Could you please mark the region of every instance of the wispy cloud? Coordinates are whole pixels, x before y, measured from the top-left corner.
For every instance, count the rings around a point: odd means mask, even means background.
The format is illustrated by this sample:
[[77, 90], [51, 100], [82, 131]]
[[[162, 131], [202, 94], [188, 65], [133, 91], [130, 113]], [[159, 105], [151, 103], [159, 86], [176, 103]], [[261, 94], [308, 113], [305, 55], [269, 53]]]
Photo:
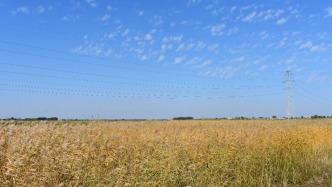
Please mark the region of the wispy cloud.
[[68, 21], [75, 21], [79, 19], [79, 16], [77, 15], [66, 15], [62, 17], [62, 20], [67, 22]]
[[29, 14], [30, 12], [30, 7], [28, 6], [22, 6], [17, 8], [12, 12], [15, 14], [21, 13], [24, 14]]
[[162, 42], [165, 43], [177, 42], [181, 42], [183, 38], [183, 36], [181, 35], [177, 35], [179, 36], [174, 36], [164, 37], [162, 38]]
[[113, 50], [110, 48], [108, 48], [103, 45], [89, 45], [85, 46], [81, 46], [74, 48], [73, 48], [69, 51], [75, 54], [79, 54], [95, 56], [111, 56], [113, 54]]
[[318, 71], [312, 71], [308, 77], [308, 81], [313, 82], [326, 82], [324, 81], [328, 80], [328, 76], [324, 75], [321, 75], [323, 74], [316, 72]]
[[152, 41], [153, 39], [153, 33], [154, 35], [157, 31], [158, 30], [154, 29], [152, 30], [148, 33], [144, 35], [144, 40], [148, 41]]
[[153, 39], [153, 38], [152, 34], [149, 33], [145, 35], [144, 38], [144, 39], [149, 41]]
[[230, 36], [239, 32], [240, 30], [241, 29], [235, 27], [233, 28], [228, 29], [227, 34], [229, 36]]
[[39, 5], [36, 9], [36, 12], [40, 14], [44, 13], [45, 12], [45, 8], [43, 6]]
[[14, 14], [42, 14], [46, 12], [46, 11], [50, 11], [54, 9], [53, 8], [52, 6], [46, 6], [40, 5], [36, 7], [22, 6], [21, 6], [17, 8], [13, 11], [11, 12]]
[[165, 56], [164, 55], [160, 55], [158, 58], [157, 62], [162, 62], [165, 58]]
[[122, 32], [122, 36], [125, 36], [129, 34], [130, 33], [130, 29], [126, 29]]
[[216, 36], [222, 36], [224, 34], [224, 30], [222, 30], [226, 27], [225, 24], [221, 24], [223, 23], [211, 26], [210, 33], [211, 31], [211, 35]]
[[198, 4], [202, 2], [202, 0], [188, 0], [187, 6], [194, 5]]
[[332, 7], [329, 7], [325, 9], [326, 13], [326, 17], [331, 17], [332, 15]]
[[278, 18], [284, 13], [284, 10], [279, 9], [275, 10], [269, 9], [267, 11], [263, 11], [258, 14], [258, 17], [262, 17], [265, 20], [277, 19]]
[[236, 67], [232, 66], [227, 66], [225, 67], [220, 67], [208, 70], [200, 73], [201, 76], [210, 77], [216, 77], [225, 78], [230, 79], [228, 78], [233, 78], [235, 74], [238, 70]]
[[141, 10], [142, 11], [139, 11], [137, 12], [138, 16], [142, 16], [146, 13], [145, 12]]
[[90, 5], [92, 7], [96, 7], [97, 5], [96, 1], [94, 0], [86, 0], [86, 3]]
[[299, 48], [302, 49], [307, 49], [312, 52], [322, 52], [326, 51], [326, 49], [324, 45], [315, 45], [310, 41], [306, 42], [304, 42], [300, 43]]
[[242, 19], [243, 22], [249, 22], [253, 21], [255, 17], [257, 14], [257, 12], [255, 11], [253, 12], [252, 12]]
[[175, 58], [174, 63], [177, 64], [182, 62], [187, 58], [184, 56], [179, 57]]
[[194, 67], [197, 68], [202, 68], [207, 66], [213, 63], [214, 62], [210, 60], [206, 60], [201, 64]]
[[282, 25], [286, 23], [287, 21], [287, 19], [283, 17], [279, 19], [279, 21], [278, 19], [276, 23], [279, 25]]
[[157, 27], [157, 26], [161, 26], [163, 24], [163, 20], [161, 16], [154, 15], [156, 16], [151, 17], [149, 21], [150, 23]]
[[105, 22], [107, 22], [111, 17], [107, 14], [106, 14], [100, 18], [100, 21]]
[[106, 8], [106, 10], [111, 11], [114, 9], [111, 5], [107, 5]]
[[236, 63], [241, 62], [245, 60], [245, 57], [239, 57], [234, 59], [230, 62]]
[[242, 21], [245, 22], [262, 21], [260, 22], [272, 20], [280, 19], [279, 20], [281, 24], [283, 21], [287, 21], [286, 18], [284, 18], [278, 19], [282, 16], [285, 11], [286, 10], [279, 9], [273, 10], [275, 9], [267, 9], [269, 10], [265, 10], [259, 11], [257, 10], [253, 11], [242, 18]]

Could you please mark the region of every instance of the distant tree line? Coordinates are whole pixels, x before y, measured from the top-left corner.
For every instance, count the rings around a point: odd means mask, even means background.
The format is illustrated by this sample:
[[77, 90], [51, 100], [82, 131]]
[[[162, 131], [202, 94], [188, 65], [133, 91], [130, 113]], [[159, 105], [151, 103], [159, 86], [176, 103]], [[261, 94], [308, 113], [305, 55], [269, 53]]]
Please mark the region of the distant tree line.
[[25, 119], [10, 117], [12, 118], [3, 119], [6, 120], [13, 120], [28, 121], [56, 121], [59, 119], [56, 117], [52, 117], [48, 118], [46, 117], [30, 118], [23, 118]]
[[194, 118], [189, 116], [187, 117], [174, 117], [173, 120], [193, 120]]
[[322, 116], [318, 115], [314, 115], [310, 117], [313, 119], [317, 119], [326, 118], [332, 118], [332, 116]]

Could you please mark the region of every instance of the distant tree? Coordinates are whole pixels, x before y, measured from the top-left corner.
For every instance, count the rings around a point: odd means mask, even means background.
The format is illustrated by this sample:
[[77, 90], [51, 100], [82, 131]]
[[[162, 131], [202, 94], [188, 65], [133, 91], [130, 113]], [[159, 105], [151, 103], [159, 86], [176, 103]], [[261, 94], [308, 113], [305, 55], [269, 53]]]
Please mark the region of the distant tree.
[[187, 117], [174, 117], [173, 120], [193, 120], [194, 118], [189, 116]]
[[274, 115], [273, 114], [272, 119], [276, 119], [278, 117]]

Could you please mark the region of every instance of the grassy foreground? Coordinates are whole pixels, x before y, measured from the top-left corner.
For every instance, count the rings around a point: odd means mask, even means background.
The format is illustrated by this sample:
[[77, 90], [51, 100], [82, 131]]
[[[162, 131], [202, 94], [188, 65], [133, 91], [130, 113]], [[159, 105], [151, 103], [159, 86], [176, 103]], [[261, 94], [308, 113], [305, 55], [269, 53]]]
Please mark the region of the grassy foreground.
[[223, 120], [225, 121], [156, 121], [132, 122], [21, 122], [21, 125], [12, 125], [16, 122], [0, 122], [0, 186], [193, 186], [332, 186], [332, 120], [269, 120], [235, 121]]

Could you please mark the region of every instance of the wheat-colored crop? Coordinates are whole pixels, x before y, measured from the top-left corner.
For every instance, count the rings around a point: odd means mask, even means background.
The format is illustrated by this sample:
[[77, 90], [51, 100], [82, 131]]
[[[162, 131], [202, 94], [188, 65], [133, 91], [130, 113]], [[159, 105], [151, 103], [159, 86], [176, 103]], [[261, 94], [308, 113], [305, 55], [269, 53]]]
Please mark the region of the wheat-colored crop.
[[252, 120], [248, 121], [222, 120], [198, 121], [168, 121], [118, 122], [87, 121], [81, 122], [0, 122], [0, 186], [332, 186], [332, 120]]

